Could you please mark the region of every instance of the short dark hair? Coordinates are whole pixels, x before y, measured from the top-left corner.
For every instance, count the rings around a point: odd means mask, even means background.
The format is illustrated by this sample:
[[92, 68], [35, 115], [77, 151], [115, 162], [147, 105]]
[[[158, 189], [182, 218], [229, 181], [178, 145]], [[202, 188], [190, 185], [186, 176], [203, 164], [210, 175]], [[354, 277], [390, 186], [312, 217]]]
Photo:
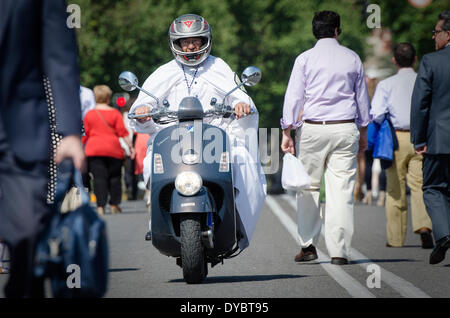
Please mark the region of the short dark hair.
[[313, 33], [316, 39], [327, 38], [331, 38], [335, 36], [335, 29], [338, 28], [338, 35], [341, 32], [340, 27], [340, 16], [336, 12], [330, 11], [323, 11], [319, 12], [315, 12], [312, 23], [313, 29]]
[[416, 52], [414, 46], [410, 43], [405, 42], [395, 45], [394, 50], [393, 48], [394, 57], [400, 67], [412, 67], [414, 63]]
[[442, 12], [438, 15], [438, 19], [440, 20], [444, 20], [444, 22], [442, 26], [442, 29], [445, 31], [450, 31], [450, 10], [447, 10]]

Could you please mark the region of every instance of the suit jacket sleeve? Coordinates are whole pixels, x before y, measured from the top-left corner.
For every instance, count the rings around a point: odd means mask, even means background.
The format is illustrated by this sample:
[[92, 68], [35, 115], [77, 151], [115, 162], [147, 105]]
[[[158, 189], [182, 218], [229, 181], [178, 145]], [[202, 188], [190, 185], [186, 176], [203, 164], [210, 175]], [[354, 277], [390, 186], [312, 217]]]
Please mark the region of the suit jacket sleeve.
[[415, 146], [419, 145], [426, 144], [427, 140], [427, 135], [429, 116], [432, 97], [432, 85], [433, 75], [426, 54], [422, 59], [418, 72], [412, 96], [410, 125], [411, 133], [411, 141]]
[[42, 0], [42, 56], [43, 72], [50, 80], [56, 113], [57, 132], [63, 136], [74, 135], [81, 135], [81, 125], [82, 121], [81, 116], [80, 89], [79, 72], [77, 58], [77, 47], [74, 29], [67, 28], [67, 23], [66, 0]]

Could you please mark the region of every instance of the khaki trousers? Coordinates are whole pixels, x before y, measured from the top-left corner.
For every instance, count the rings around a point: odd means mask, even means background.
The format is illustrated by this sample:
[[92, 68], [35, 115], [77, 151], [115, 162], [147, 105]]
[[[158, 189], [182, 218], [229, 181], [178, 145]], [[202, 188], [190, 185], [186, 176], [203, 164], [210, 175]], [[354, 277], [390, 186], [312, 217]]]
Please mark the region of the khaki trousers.
[[411, 194], [411, 208], [412, 226], [415, 233], [421, 228], [424, 227], [431, 229], [432, 225], [431, 220], [427, 213], [423, 198], [422, 186], [423, 182], [422, 167], [422, 156], [415, 153], [414, 148], [410, 141], [410, 132], [397, 131], [396, 133], [399, 145], [399, 149], [395, 151], [393, 164], [390, 168], [386, 169], [387, 187], [386, 208], [386, 216], [387, 222], [386, 226], [387, 234], [387, 243], [392, 246], [398, 247], [403, 246], [405, 240], [407, 228], [407, 211], [406, 184], [409, 186]]
[[[358, 149], [359, 131], [354, 123], [350, 123], [327, 125], [318, 125], [306, 123], [296, 132], [299, 140], [298, 155], [311, 179], [311, 187], [297, 194], [298, 231], [300, 238], [301, 247], [307, 247], [312, 244], [316, 245], [321, 232], [323, 219], [324, 217], [324, 233], [325, 241], [330, 257], [348, 257], [354, 229], [353, 208], [353, 194], [356, 176], [356, 156]], [[322, 176], [324, 174], [326, 198], [325, 214], [321, 215], [320, 211], [319, 198]]]

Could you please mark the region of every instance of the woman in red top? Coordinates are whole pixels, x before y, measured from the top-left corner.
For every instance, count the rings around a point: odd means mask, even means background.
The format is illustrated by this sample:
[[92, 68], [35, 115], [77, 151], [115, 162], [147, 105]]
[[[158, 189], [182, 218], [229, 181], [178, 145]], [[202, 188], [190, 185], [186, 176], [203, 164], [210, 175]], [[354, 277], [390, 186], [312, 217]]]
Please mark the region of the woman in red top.
[[128, 137], [128, 132], [124, 125], [123, 118], [120, 112], [109, 105], [112, 93], [111, 89], [105, 85], [98, 85], [93, 88], [96, 101], [96, 107], [88, 112], [83, 120], [85, 132], [83, 139], [83, 143], [85, 146], [85, 153], [88, 160], [88, 171], [93, 174], [94, 182], [94, 191], [97, 201], [97, 210], [99, 214], [104, 214], [108, 196], [110, 194], [110, 205], [112, 213], [121, 213], [120, 205], [122, 194], [122, 165], [124, 157], [124, 151], [120, 144], [119, 137], [123, 137], [131, 152], [132, 160], [136, 154]]

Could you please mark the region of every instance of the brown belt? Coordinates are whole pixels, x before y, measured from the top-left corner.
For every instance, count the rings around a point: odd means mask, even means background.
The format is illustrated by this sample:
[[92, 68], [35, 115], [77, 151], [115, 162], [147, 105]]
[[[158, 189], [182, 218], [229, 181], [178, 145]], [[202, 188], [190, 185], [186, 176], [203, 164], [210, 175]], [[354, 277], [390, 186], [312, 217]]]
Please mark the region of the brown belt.
[[404, 132], [410, 132], [410, 130], [408, 129], [395, 129], [395, 131]]
[[340, 120], [322, 121], [318, 121], [304, 120], [305, 123], [312, 124], [328, 125], [333, 124], [353, 123], [356, 121], [354, 119], [350, 119], [348, 120]]

